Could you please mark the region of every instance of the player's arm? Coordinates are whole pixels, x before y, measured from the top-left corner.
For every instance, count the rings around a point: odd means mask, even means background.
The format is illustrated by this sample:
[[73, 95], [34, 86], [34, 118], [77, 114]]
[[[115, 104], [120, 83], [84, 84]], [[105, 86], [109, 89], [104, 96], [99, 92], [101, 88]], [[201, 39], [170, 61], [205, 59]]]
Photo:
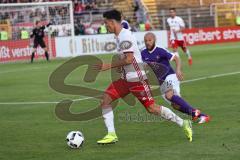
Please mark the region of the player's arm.
[[185, 28], [185, 24], [182, 18], [179, 18], [178, 22], [180, 27], [180, 29], [178, 30], [175, 31], [177, 32], [182, 32]]
[[169, 21], [169, 19], [167, 19], [167, 30], [169, 30], [170, 32], [171, 29]]
[[50, 22], [45, 26], [48, 27], [52, 25], [52, 23]]
[[133, 60], [134, 56], [133, 57], [133, 52], [128, 52], [124, 53], [125, 55], [126, 56], [122, 59], [117, 60], [112, 62], [113, 63], [106, 63], [101, 65], [103, 66], [95, 66], [94, 68], [99, 70], [101, 71], [105, 71], [110, 69], [113, 68], [121, 67], [127, 65], [131, 64]]
[[170, 52], [166, 49], [163, 49], [163, 48], [159, 51], [162, 53], [158, 53], [160, 57], [161, 56], [164, 58], [166, 58], [170, 61], [174, 61], [176, 65], [176, 74], [179, 81], [182, 81], [183, 79], [182, 69], [181, 62], [180, 58], [176, 55]]
[[47, 28], [53, 24], [50, 22], [46, 25], [41, 26], [41, 30], [42, 28], [43, 30]]
[[35, 34], [35, 29], [33, 29], [30, 35], [30, 38], [33, 38]]
[[174, 56], [170, 59], [175, 62], [176, 66], [176, 74], [179, 81], [182, 81], [183, 79], [182, 67], [180, 58], [178, 56], [174, 55], [172, 55]]

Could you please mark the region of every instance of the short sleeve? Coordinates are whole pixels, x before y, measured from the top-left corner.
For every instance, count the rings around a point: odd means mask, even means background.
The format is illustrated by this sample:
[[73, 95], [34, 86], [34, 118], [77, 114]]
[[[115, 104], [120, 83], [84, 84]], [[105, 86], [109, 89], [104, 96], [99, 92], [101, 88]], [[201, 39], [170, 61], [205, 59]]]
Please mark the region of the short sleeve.
[[167, 22], [168, 26], [170, 26], [169, 20], [170, 21], [168, 17]]
[[185, 24], [182, 18], [179, 18], [178, 22], [179, 20], [179, 24], [181, 27], [185, 27]]
[[126, 53], [130, 52], [134, 52], [134, 45], [133, 47], [134, 43], [134, 37], [133, 35], [129, 33], [130, 34], [125, 34], [121, 36], [120, 40], [119, 47], [121, 51], [121, 52]]
[[175, 56], [176, 55], [172, 53], [166, 49], [162, 48], [161, 49], [160, 47], [159, 52], [161, 56], [162, 57], [166, 58], [171, 61], [172, 61]]

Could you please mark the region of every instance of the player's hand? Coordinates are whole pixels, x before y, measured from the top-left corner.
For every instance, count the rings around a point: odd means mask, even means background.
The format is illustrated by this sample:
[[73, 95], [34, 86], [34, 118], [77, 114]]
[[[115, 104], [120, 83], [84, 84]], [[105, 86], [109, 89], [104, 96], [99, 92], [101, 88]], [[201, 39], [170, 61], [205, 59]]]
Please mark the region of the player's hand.
[[178, 80], [181, 81], [184, 79], [183, 74], [181, 70], [177, 70], [176, 73]]

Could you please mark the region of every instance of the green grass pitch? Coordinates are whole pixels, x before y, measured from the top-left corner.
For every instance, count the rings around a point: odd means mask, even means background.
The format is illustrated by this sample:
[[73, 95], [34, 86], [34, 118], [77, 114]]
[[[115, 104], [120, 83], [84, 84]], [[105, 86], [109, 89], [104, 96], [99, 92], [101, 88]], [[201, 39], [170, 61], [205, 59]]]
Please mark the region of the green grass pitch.
[[[240, 72], [240, 43], [224, 43], [226, 44], [195, 46], [190, 48], [193, 56], [193, 67], [188, 67], [186, 58], [182, 53], [183, 69], [185, 80], [197, 79], [214, 75], [221, 75], [218, 77], [199, 80], [181, 84], [181, 90], [182, 96], [192, 104], [211, 116], [213, 120], [209, 123], [203, 125], [193, 124], [194, 130], [194, 138], [192, 143], [188, 142], [180, 128], [174, 124], [168, 122], [149, 118], [147, 122], [140, 119], [135, 119], [129, 120], [129, 115], [133, 116], [140, 115], [147, 116], [145, 109], [138, 103], [132, 107], [121, 101], [115, 111], [115, 125], [117, 133], [119, 137], [119, 142], [113, 145], [99, 146], [95, 142], [106, 134], [105, 126], [101, 118], [85, 122], [69, 122], [63, 121], [57, 118], [54, 111], [56, 105], [50, 103], [20, 104], [17, 102], [57, 102], [64, 99], [76, 99], [80, 97], [76, 95], [66, 95], [58, 93], [49, 88], [48, 81], [50, 74], [59, 66], [67, 60], [54, 60], [48, 63], [43, 60], [37, 61], [33, 64], [25, 63], [16, 63], [0, 64], [0, 159], [5, 160], [71, 160], [75, 159], [84, 160], [136, 160], [169, 160], [236, 160], [240, 158], [240, 74], [224, 75], [229, 73]], [[66, 134], [72, 130], [78, 130], [82, 131], [85, 137], [84, 147], [79, 150], [73, 150], [68, 148], [65, 141]], [[71, 109], [74, 113], [85, 111], [94, 107], [98, 104], [98, 100], [92, 99], [90, 100], [85, 100], [74, 103]], [[104, 90], [108, 85], [110, 81], [110, 72], [103, 72], [95, 83], [85, 84], [86, 86]], [[76, 70], [66, 79], [66, 83], [70, 83], [76, 85], [83, 85], [82, 79], [86, 68], [83, 67]], [[111, 55], [99, 56], [106, 61], [110, 61]], [[156, 101], [169, 107], [158, 95]], [[176, 111], [174, 111], [183, 117], [188, 118], [188, 117]], [[8, 103], [12, 103], [16, 102], [16, 104], [4, 104], [4, 102]]]

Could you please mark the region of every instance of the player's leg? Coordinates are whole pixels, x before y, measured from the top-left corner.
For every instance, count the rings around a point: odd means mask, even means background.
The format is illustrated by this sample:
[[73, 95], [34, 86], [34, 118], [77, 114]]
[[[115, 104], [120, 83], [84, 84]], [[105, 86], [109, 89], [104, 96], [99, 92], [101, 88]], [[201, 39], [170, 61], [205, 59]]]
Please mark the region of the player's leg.
[[173, 51], [173, 55], [174, 54], [179, 57], [178, 48], [178, 44], [176, 40], [171, 40], [171, 46]]
[[32, 64], [35, 56], [36, 49], [38, 45], [37, 43], [35, 44], [34, 42], [33, 50], [31, 56], [31, 62]]
[[145, 106], [148, 112], [155, 115], [160, 116], [165, 119], [175, 123], [181, 127], [182, 127], [186, 135], [190, 142], [192, 141], [192, 136], [193, 132], [192, 130], [191, 121], [189, 120], [184, 120], [174, 113], [173, 111], [166, 107], [158, 105], [154, 103], [154, 104], [151, 105], [147, 107]]
[[191, 67], [192, 63], [192, 57], [190, 52], [186, 45], [186, 42], [185, 41], [181, 41], [180, 44], [181, 47], [185, 54], [187, 55], [188, 59], [188, 63]]
[[165, 99], [169, 102], [171, 102], [171, 105], [177, 110], [181, 111], [181, 112], [189, 115], [192, 116], [192, 119], [195, 120], [202, 117], [203, 119], [208, 116], [200, 112], [201, 111], [197, 109], [192, 106], [180, 96], [180, 83], [176, 76], [176, 74], [172, 74], [168, 76], [167, 76], [165, 81], [162, 85], [161, 88], [161, 92], [165, 94], [164, 95]]
[[46, 60], [49, 61], [49, 57], [48, 50], [44, 41], [41, 41], [40, 45], [42, 49], [43, 48], [45, 52], [45, 54]]
[[168, 108], [155, 104], [154, 100], [152, 97], [150, 89], [147, 81], [143, 81], [142, 84], [140, 81], [138, 84], [132, 85], [130, 90], [132, 94], [138, 98], [138, 99], [144, 106], [148, 112], [157, 116], [160, 116], [165, 119], [171, 121], [175, 123], [184, 129], [186, 135], [191, 142], [192, 140], [192, 133], [191, 122], [187, 120], [184, 120], [178, 116]]
[[49, 61], [49, 55], [47, 47], [43, 48], [45, 52], [45, 56], [47, 61]]
[[39, 44], [37, 40], [36, 42], [35, 39], [33, 43], [35, 43], [33, 45], [33, 49], [31, 57], [31, 62], [32, 64], [35, 56], [35, 53]]
[[105, 125], [107, 129], [108, 133], [104, 138], [97, 141], [98, 144], [107, 144], [114, 143], [118, 141], [118, 138], [115, 131], [114, 122], [114, 118], [113, 109], [111, 103], [118, 98], [126, 96], [129, 92], [126, 86], [125, 85], [126, 82], [124, 80], [120, 79], [120, 80], [113, 82], [106, 90], [101, 103], [100, 106], [102, 109], [102, 113], [104, 120]]

